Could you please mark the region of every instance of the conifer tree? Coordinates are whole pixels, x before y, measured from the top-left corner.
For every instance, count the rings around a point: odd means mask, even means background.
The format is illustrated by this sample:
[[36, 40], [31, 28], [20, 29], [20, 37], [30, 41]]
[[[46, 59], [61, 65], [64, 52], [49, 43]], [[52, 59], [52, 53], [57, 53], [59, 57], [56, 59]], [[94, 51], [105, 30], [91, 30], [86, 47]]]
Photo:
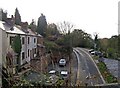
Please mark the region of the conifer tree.
[[15, 24], [20, 25], [21, 23], [21, 17], [19, 12], [17, 8], [15, 10]]
[[36, 31], [43, 36], [45, 36], [46, 35], [47, 25], [46, 17], [42, 14], [41, 15], [38, 19], [37, 28], [37, 30]]

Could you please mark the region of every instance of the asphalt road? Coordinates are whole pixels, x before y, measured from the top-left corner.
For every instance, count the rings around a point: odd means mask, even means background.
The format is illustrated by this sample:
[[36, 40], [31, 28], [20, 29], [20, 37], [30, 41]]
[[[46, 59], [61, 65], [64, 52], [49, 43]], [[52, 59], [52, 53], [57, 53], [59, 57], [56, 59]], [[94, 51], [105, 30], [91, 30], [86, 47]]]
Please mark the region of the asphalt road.
[[[104, 84], [104, 81], [100, 74], [100, 73], [92, 60], [92, 59], [88, 52], [87, 51], [87, 50], [80, 48], [74, 48], [74, 52], [77, 58], [78, 62], [78, 69], [77, 76], [77, 80], [76, 85], [78, 82], [78, 80], [80, 85], [84, 85], [93, 86], [99, 84]], [[89, 76], [88, 77], [88, 78], [85, 77]]]

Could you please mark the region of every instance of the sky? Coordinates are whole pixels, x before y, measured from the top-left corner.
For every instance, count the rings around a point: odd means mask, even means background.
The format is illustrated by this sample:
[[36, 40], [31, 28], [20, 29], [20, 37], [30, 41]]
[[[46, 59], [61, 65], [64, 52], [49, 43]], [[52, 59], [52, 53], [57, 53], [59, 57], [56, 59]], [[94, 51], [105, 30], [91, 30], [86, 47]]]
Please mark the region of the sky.
[[21, 16], [23, 22], [28, 21], [29, 23], [34, 19], [37, 21], [41, 14], [42, 12], [46, 17], [46, 19], [48, 23], [56, 23], [56, 24], [60, 22], [67, 21], [74, 25], [74, 28], [81, 29], [88, 33], [92, 35], [93, 37], [94, 33], [97, 33], [99, 36], [99, 38], [109, 38], [113, 35], [117, 35], [118, 33], [118, 1], [120, 0], [0, 0], [0, 8], [3, 8], [3, 10], [7, 10], [9, 16], [14, 14], [15, 10], [16, 6], [17, 7]]

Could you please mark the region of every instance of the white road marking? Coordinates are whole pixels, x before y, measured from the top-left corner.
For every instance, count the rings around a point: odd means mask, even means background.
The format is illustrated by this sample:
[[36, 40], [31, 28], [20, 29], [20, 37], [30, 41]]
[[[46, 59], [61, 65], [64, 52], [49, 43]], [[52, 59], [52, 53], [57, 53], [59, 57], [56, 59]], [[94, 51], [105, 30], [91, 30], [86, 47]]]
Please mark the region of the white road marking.
[[79, 57], [75, 50], [72, 51], [76, 54], [78, 62], [78, 66], [77, 77], [77, 81], [79, 79], [80, 75], [79, 66], [80, 68], [80, 62]]
[[[77, 52], [83, 56], [82, 52], [81, 54], [79, 50], [76, 49], [72, 51], [76, 54], [78, 62], [78, 70], [77, 75], [77, 79], [79, 79], [80, 74], [79, 71], [80, 73], [79, 69], [80, 65], [80, 60], [78, 55]], [[86, 62], [86, 61], [85, 59], [85, 63], [87, 70], [90, 70], [89, 69], [89, 68]], [[91, 79], [91, 76], [89, 72], [89, 71], [87, 71], [88, 73], [88, 75]], [[91, 82], [91, 86], [93, 86], [93, 82], [91, 80], [90, 84]], [[85, 71], [84, 69], [83, 71]]]
[[102, 80], [105, 85], [107, 83], [105, 81], [98, 68], [91, 56], [85, 51], [79, 48], [79, 49], [88, 55], [94, 64]]

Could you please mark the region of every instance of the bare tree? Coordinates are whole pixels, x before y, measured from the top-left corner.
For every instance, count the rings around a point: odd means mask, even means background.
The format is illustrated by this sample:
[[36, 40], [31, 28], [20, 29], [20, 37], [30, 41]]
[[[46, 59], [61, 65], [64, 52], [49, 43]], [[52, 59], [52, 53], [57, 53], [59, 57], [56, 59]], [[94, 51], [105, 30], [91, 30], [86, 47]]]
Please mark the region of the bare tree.
[[69, 22], [65, 21], [64, 21], [60, 23], [59, 22], [57, 26], [59, 31], [61, 32], [59, 33], [65, 34], [65, 35], [70, 32], [71, 32], [74, 26], [74, 25]]

